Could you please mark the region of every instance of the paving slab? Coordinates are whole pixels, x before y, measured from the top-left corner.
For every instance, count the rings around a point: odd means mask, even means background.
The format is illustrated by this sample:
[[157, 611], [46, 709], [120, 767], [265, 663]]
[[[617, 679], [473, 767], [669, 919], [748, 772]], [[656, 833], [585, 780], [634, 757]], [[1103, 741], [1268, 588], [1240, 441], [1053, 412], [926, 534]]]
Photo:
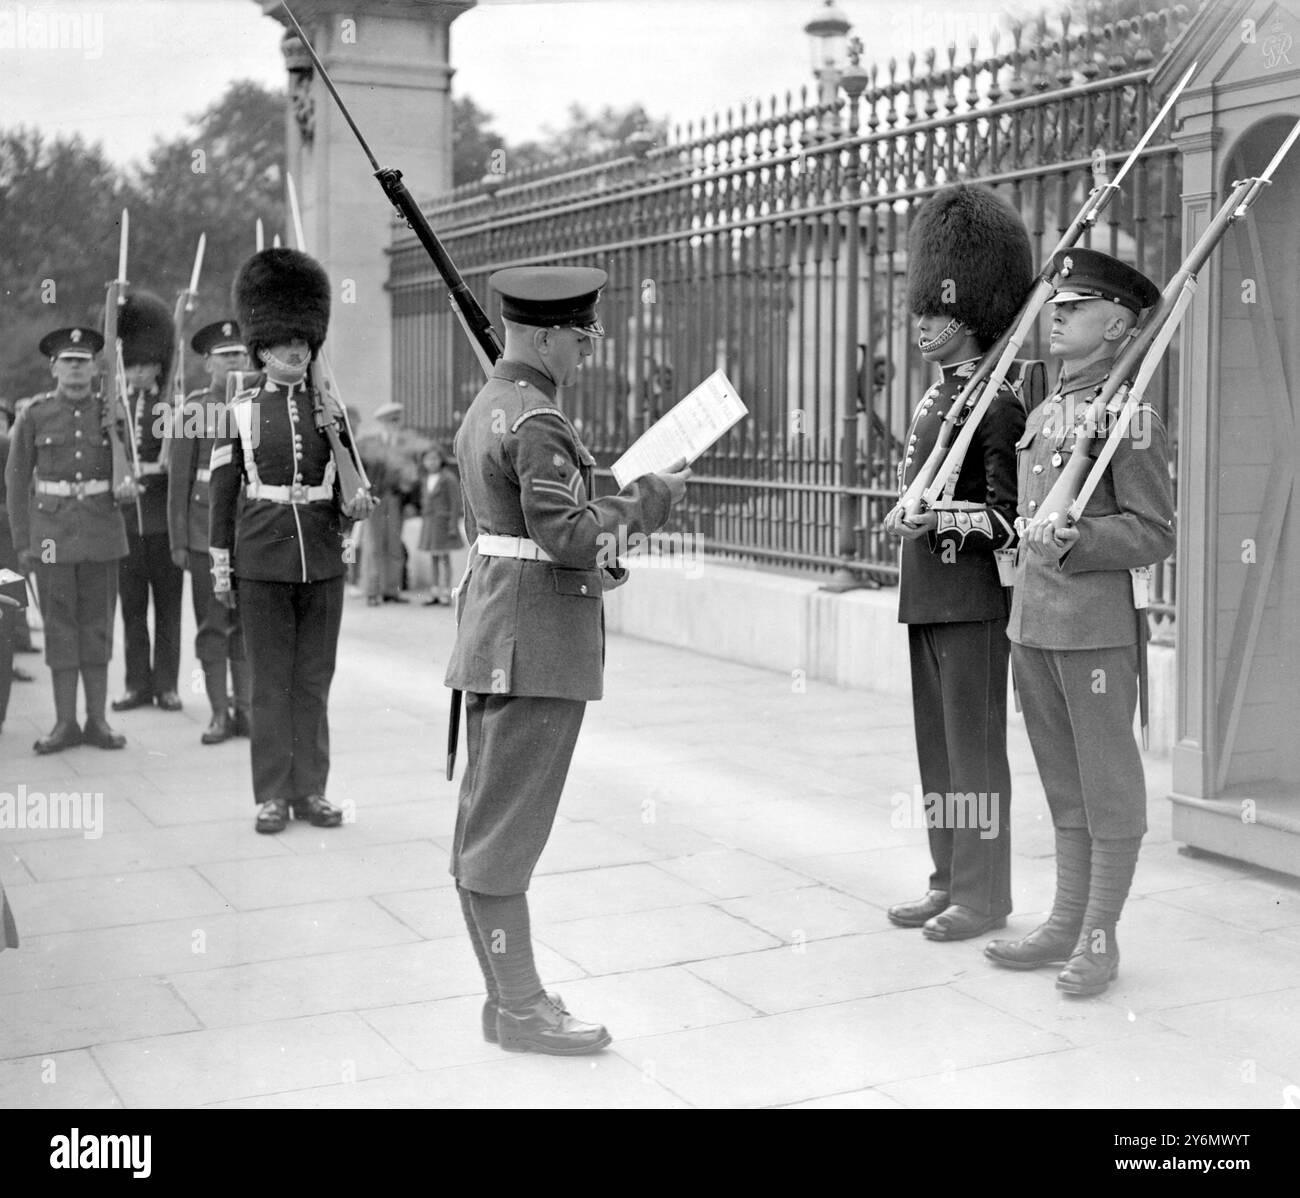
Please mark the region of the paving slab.
[[0, 1060], [0, 1109], [121, 1109], [123, 1105], [88, 1049]]

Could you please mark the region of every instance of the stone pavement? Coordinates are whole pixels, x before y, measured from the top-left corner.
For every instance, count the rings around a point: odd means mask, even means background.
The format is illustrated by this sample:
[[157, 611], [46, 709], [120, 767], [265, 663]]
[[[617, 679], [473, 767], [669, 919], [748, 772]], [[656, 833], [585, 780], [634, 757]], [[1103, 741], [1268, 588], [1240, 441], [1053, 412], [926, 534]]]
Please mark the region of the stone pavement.
[[[246, 741], [203, 749], [204, 699], [191, 691], [181, 715], [145, 710], [114, 717], [130, 744], [119, 754], [85, 748], [37, 759], [29, 745], [53, 721], [47, 674], [18, 687], [0, 743], [0, 791], [103, 793], [102, 836], [32, 827], [0, 831], [0, 868], [24, 941], [20, 951], [0, 953], [0, 1107], [679, 1106], [1265, 1108], [1300, 1104], [1300, 884], [1224, 860], [1183, 856], [1169, 839], [1168, 762], [1149, 761], [1151, 827], [1120, 933], [1124, 962], [1118, 984], [1101, 999], [1071, 1000], [1055, 991], [1052, 974], [997, 971], [981, 957], [982, 941], [937, 945], [886, 922], [885, 907], [923, 892], [929, 867], [922, 829], [893, 826], [916, 779], [909, 711], [879, 697], [619, 637], [609, 642], [606, 701], [590, 706], [560, 818], [531, 893], [540, 972], [579, 1017], [605, 1021], [616, 1041], [592, 1059], [508, 1055], [479, 1039], [480, 982], [446, 869], [456, 790], [442, 778], [447, 693], [440, 684], [452, 628], [446, 608], [367, 607], [350, 597], [331, 709], [335, 752], [330, 798], [347, 806], [351, 823], [329, 831], [296, 824], [279, 837], [254, 834]], [[1015, 908], [1010, 933], [1034, 927], [1052, 898], [1052, 829], [1020, 721], [1013, 722]]]

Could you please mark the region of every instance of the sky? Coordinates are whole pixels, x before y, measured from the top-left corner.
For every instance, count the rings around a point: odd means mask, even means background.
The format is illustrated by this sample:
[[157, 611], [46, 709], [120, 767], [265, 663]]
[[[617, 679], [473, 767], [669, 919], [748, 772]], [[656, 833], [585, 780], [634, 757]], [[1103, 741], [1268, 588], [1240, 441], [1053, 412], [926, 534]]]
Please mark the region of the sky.
[[[652, 117], [683, 123], [812, 82], [811, 55], [803, 27], [821, 6], [821, 0], [481, 0], [452, 24], [453, 95], [470, 95], [509, 143], [536, 138], [548, 127], [563, 127], [571, 103], [594, 108], [642, 103]], [[142, 161], [155, 141], [181, 135], [192, 117], [220, 98], [230, 81], [248, 78], [273, 87], [283, 86], [285, 74], [279, 46], [282, 29], [251, 0], [0, 0], [0, 128], [25, 125], [102, 144], [109, 158], [121, 165]], [[836, 0], [865, 44], [864, 64], [978, 36], [984, 41], [1007, 7], [976, 0]], [[33, 45], [31, 29], [62, 30], [63, 45]]]

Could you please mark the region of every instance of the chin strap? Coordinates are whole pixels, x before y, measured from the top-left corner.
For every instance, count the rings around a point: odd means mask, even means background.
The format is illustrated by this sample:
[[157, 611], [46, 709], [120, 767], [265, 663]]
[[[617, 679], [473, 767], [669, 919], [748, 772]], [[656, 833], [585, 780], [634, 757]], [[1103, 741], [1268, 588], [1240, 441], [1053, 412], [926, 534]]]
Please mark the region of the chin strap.
[[305, 379], [310, 365], [310, 359], [300, 367], [291, 365], [277, 358], [264, 348], [261, 353], [267, 376], [278, 385], [283, 385], [287, 386], [300, 383]]
[[917, 345], [919, 350], [925, 354], [941, 348], [953, 339], [960, 331], [964, 327], [962, 322], [954, 316], [945, 327], [933, 339], [927, 340], [922, 337], [918, 339]]

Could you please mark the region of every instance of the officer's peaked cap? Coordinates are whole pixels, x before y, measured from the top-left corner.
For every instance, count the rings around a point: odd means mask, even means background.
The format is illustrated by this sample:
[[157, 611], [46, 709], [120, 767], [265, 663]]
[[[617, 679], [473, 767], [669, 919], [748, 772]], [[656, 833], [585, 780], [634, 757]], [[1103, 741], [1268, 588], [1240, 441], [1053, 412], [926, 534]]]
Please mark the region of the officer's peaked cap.
[[91, 358], [103, 348], [103, 336], [96, 329], [85, 327], [75, 327], [56, 330], [44, 336], [39, 343], [39, 352], [45, 357], [56, 358], [61, 356]]
[[174, 351], [175, 329], [170, 309], [159, 297], [140, 290], [129, 295], [119, 311], [117, 328], [122, 347], [123, 364], [128, 367], [138, 365], [157, 364], [161, 367], [160, 382], [168, 379]]
[[244, 261], [237, 274], [232, 293], [237, 319], [245, 344], [251, 349], [281, 345], [300, 337], [306, 341], [314, 356], [325, 339], [330, 316], [330, 281], [322, 265], [306, 253], [285, 247], [261, 250]]
[[196, 331], [190, 341], [192, 349], [200, 355], [230, 351], [243, 351], [245, 347], [238, 322], [227, 319], [211, 323]]
[[959, 183], [940, 188], [915, 214], [908, 232], [908, 303], [913, 314], [938, 315], [957, 318], [973, 332], [982, 349], [989, 347], [1015, 318], [1033, 282], [1033, 260], [1029, 236], [1021, 217], [1010, 204], [983, 185]]
[[1049, 302], [1058, 303], [1102, 298], [1120, 304], [1137, 314], [1156, 303], [1160, 296], [1158, 288], [1142, 273], [1118, 259], [1099, 251], [1087, 249], [1070, 249], [1059, 253], [1052, 263], [1053, 271], [1061, 276], [1056, 291]]
[[500, 270], [490, 276], [489, 285], [502, 295], [502, 316], [509, 321], [535, 327], [572, 327], [592, 337], [604, 337], [604, 331], [595, 311], [600, 291], [609, 279], [603, 269], [587, 267], [519, 267]]

